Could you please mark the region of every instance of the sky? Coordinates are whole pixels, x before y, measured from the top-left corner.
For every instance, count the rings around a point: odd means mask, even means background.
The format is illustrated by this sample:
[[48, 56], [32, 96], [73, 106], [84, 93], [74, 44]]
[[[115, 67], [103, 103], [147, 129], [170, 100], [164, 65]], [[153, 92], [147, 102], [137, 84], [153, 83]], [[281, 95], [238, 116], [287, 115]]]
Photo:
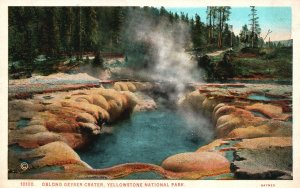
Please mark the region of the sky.
[[[261, 37], [265, 37], [269, 29], [273, 32], [268, 35], [266, 40], [270, 39], [272, 41], [284, 40], [291, 39], [291, 29], [292, 25], [291, 20], [291, 7], [256, 7], [259, 19], [259, 23], [262, 31], [261, 33]], [[233, 30], [236, 35], [238, 35], [243, 25], [247, 24], [249, 29], [249, 21], [250, 7], [231, 7], [230, 19], [227, 24], [233, 25]], [[181, 11], [188, 14], [191, 19], [197, 13], [201, 18], [202, 22], [206, 23], [206, 7], [190, 7], [192, 8], [187, 7], [183, 8], [177, 7], [164, 7], [169, 11], [180, 14]]]

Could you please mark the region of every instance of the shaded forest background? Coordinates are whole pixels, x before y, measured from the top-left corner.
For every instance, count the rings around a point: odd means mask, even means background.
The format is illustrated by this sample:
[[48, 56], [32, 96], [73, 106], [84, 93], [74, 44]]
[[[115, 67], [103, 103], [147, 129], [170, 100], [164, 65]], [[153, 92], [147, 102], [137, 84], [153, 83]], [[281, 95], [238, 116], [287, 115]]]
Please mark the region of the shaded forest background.
[[[126, 54], [128, 51], [137, 46], [141, 49], [139, 45], [135, 44], [128, 40], [127, 36], [122, 33], [129, 18], [127, 16], [132, 10], [141, 12], [151, 18], [158, 21], [165, 18], [169, 23], [184, 22], [189, 25], [192, 43], [186, 48], [190, 50], [209, 48], [219, 48], [231, 46], [231, 35], [233, 35], [233, 45], [237, 45], [239, 41], [238, 36], [235, 36], [233, 32], [229, 31], [228, 25], [225, 21], [229, 19], [229, 7], [219, 11], [225, 11], [223, 18], [214, 17], [214, 25], [205, 25], [201, 20], [200, 16], [196, 14], [194, 19], [183, 13], [180, 14], [169, 12], [163, 7], [159, 9], [152, 7], [145, 7], [141, 8], [137, 7], [9, 7], [9, 57], [11, 61], [16, 61], [20, 60], [25, 62], [30, 65], [38, 55], [43, 54], [48, 58], [57, 58], [68, 55], [77, 55], [79, 59], [84, 52], [110, 52]], [[220, 37], [223, 42], [220, 44]]]
[[[282, 76], [282, 70], [286, 70], [286, 77], [291, 77], [292, 67], [292, 48], [282, 49], [282, 43], [265, 43], [260, 34], [259, 17], [254, 6], [249, 9], [249, 21], [241, 29], [239, 35], [235, 35], [229, 22], [232, 7], [224, 6], [218, 7], [207, 7], [205, 19], [196, 14], [192, 15], [181, 13], [180, 14], [167, 11], [164, 7], [159, 8], [151, 7], [9, 7], [9, 72], [15, 74], [12, 78], [29, 77], [34, 72], [46, 75], [57, 71], [55, 66], [64, 62], [68, 61], [67, 66], [78, 66], [78, 63], [89, 63], [88, 54], [94, 56], [93, 65], [103, 67], [103, 54], [111, 54], [124, 57], [126, 62], [129, 60], [131, 66], [136, 69], [154, 66], [156, 60], [146, 56], [152, 47], [149, 42], [133, 40], [133, 34], [129, 32], [128, 27], [136, 27], [131, 24], [132, 16], [142, 15], [152, 21], [153, 31], [164, 22], [168, 26], [183, 24], [188, 28], [187, 32], [189, 37], [184, 47], [185, 51], [194, 55], [198, 58], [198, 64], [209, 71], [215, 71], [214, 77], [220, 74], [216, 62], [222, 61], [223, 56], [202, 62], [200, 57], [209, 52], [230, 48], [247, 55], [239, 54], [234, 57], [231, 53], [230, 63], [234, 65], [232, 69], [232, 76], [240, 76], [245, 77], [254, 76], [259, 73], [268, 76], [275, 75]], [[248, 59], [249, 54], [254, 58]], [[227, 68], [227, 62], [223, 65]], [[261, 70], [268, 70], [267, 73]]]

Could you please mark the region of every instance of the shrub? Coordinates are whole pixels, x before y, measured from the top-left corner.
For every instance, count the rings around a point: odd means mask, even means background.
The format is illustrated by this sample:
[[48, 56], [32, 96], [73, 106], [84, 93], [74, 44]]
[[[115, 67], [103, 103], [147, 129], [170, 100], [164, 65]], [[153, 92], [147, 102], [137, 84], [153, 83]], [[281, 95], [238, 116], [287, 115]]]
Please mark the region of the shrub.
[[97, 66], [98, 67], [104, 68], [103, 61], [104, 63], [104, 61], [100, 53], [101, 52], [96, 52], [96, 54], [93, 62], [93, 66]]

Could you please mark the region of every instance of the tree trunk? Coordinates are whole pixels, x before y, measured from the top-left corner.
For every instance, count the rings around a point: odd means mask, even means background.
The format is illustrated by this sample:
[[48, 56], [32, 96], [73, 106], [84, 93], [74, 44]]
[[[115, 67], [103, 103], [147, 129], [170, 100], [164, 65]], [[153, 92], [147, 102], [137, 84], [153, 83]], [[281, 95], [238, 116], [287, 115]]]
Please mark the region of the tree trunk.
[[81, 8], [79, 8], [79, 45], [80, 59], [82, 59], [82, 43], [81, 45], [82, 41], [82, 29], [81, 14]]
[[253, 26], [252, 24], [252, 48], [254, 48], [254, 33], [255, 27], [254, 23], [255, 25], [254, 20], [254, 15], [253, 13], [253, 16], [252, 20], [253, 18], [252, 22]]
[[67, 21], [66, 19], [67, 25], [67, 30], [66, 34], [67, 40], [66, 38], [67, 43], [66, 41], [67, 45], [66, 43], [67, 51], [68, 55], [71, 56], [72, 52], [71, 47], [72, 43], [71, 45], [72, 37], [72, 8], [68, 7], [67, 10]]
[[212, 43], [214, 39], [214, 32], [215, 22], [215, 18], [213, 15], [212, 24], [211, 32], [212, 34]]
[[213, 43], [212, 42], [212, 7], [210, 7], [209, 10], [209, 44]]
[[223, 25], [222, 21], [223, 23], [222, 14], [222, 9], [224, 8], [219, 8], [219, 27], [218, 42], [218, 48], [221, 48], [222, 46], [222, 23]]
[[221, 19], [221, 26], [220, 35], [221, 33], [220, 38], [220, 48], [222, 48], [223, 42], [223, 37], [222, 33], [224, 26], [224, 18], [225, 14], [224, 16], [225, 12], [225, 8], [222, 8], [221, 10], [222, 14]]

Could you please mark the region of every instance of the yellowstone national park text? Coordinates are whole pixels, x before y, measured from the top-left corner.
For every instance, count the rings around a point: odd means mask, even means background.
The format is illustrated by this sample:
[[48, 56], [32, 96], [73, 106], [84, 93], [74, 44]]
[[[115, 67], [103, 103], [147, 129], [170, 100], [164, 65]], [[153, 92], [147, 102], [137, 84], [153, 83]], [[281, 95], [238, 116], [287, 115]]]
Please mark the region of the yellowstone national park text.
[[21, 187], [41, 187], [39, 186], [46, 187], [108, 187], [113, 188], [128, 187], [132, 188], [133, 187], [180, 187], [185, 187], [184, 183], [180, 182], [121, 182], [117, 183], [107, 182], [38, 182], [40, 183], [36, 182], [29, 181], [27, 182], [22, 182], [20, 183]]

